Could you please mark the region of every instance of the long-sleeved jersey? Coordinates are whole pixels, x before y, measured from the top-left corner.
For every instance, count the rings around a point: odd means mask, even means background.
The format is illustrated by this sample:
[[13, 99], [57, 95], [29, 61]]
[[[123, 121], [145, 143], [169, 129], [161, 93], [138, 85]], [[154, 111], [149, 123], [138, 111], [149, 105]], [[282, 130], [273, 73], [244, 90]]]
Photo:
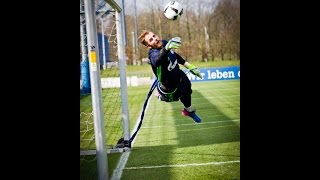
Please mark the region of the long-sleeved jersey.
[[167, 50], [164, 48], [167, 43], [167, 41], [162, 39], [163, 45], [164, 46], [160, 49], [150, 49], [149, 52], [149, 58], [151, 63], [152, 69], [157, 78], [158, 78], [159, 82], [167, 88], [169, 92], [174, 90], [176, 88], [180, 81], [181, 76], [180, 74], [182, 70], [180, 68], [178, 64], [178, 63], [184, 65], [185, 61], [180, 55], [176, 53], [172, 50]]

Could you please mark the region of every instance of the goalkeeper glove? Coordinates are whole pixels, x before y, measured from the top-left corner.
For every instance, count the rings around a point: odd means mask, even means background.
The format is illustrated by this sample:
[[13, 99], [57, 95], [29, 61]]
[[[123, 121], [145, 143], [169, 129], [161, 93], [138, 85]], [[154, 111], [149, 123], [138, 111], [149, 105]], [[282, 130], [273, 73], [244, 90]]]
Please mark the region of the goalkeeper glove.
[[175, 37], [171, 39], [170, 39], [168, 43], [166, 44], [165, 49], [168, 50], [172, 49], [176, 49], [180, 48], [181, 44], [181, 38], [179, 37]]
[[197, 67], [192, 64], [191, 64], [187, 62], [185, 62], [184, 66], [193, 74], [197, 76], [202, 79], [203, 78], [200, 72]]

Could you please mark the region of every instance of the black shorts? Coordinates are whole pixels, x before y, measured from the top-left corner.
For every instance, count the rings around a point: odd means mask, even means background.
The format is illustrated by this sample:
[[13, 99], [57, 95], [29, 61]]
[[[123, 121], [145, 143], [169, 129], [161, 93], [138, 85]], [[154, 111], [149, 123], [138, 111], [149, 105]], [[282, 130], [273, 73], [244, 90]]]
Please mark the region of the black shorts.
[[191, 83], [190, 81], [184, 72], [181, 69], [180, 74], [180, 81], [176, 88], [170, 92], [167, 91], [162, 88], [161, 87], [161, 83], [159, 82], [157, 86], [157, 89], [161, 96], [160, 95], [160, 100], [168, 102], [176, 101], [180, 101], [179, 100], [182, 95], [190, 95], [192, 94]]

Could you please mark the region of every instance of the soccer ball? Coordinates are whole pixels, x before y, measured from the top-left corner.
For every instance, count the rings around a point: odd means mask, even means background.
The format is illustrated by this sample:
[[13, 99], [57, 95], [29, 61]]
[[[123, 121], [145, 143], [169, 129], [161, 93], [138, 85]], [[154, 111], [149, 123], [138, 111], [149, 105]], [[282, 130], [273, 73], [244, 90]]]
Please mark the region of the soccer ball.
[[164, 10], [164, 14], [167, 19], [172, 20], [176, 20], [180, 18], [183, 13], [183, 9], [180, 3], [176, 1], [172, 1], [170, 2], [165, 6]]

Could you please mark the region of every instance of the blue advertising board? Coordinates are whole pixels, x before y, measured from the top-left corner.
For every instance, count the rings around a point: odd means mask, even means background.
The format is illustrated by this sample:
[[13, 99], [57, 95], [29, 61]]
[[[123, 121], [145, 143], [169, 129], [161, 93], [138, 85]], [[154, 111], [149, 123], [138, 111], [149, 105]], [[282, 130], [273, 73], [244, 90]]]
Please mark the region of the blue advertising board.
[[104, 63], [103, 62], [103, 53], [104, 53], [106, 58], [106, 62], [110, 62], [110, 60], [109, 55], [110, 57], [109, 50], [108, 37], [106, 36], [104, 36], [104, 44], [105, 48], [103, 50], [103, 43], [102, 34], [100, 33], [96, 33], [98, 34], [98, 38], [99, 54], [99, 60], [101, 67]]
[[187, 70], [185, 69], [183, 70], [191, 81], [191, 82], [200, 81], [206, 81], [219, 80], [223, 80], [240, 79], [240, 66], [228, 66], [226, 67], [207, 68], [198, 68], [203, 77], [202, 79], [194, 75]]

